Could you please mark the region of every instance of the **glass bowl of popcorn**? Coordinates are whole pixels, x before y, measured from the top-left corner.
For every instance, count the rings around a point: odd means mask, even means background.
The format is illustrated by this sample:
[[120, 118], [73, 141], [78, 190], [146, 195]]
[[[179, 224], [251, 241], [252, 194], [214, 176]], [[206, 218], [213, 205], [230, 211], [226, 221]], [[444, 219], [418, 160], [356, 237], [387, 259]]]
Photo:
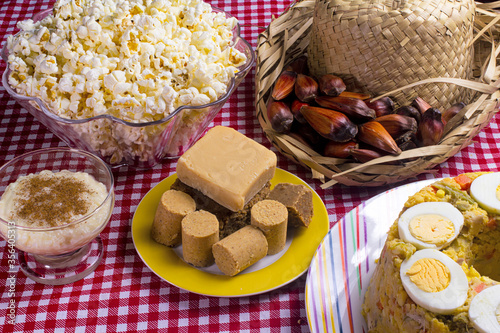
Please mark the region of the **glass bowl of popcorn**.
[[36, 150], [16, 157], [0, 167], [0, 234], [6, 241], [10, 266], [16, 266], [15, 258], [17, 254], [20, 269], [25, 275], [33, 280], [44, 284], [57, 285], [70, 283], [81, 279], [94, 271], [101, 261], [104, 251], [100, 234], [110, 220], [115, 202], [114, 187], [114, 179], [110, 166], [98, 157], [86, 151], [62, 147]]
[[250, 44], [240, 37], [240, 28], [235, 17], [200, 0], [155, 1], [147, 5], [125, 0], [118, 2], [98, 0], [83, 3], [81, 8], [73, 2], [56, 1], [54, 8], [38, 13], [30, 20], [18, 22], [20, 32], [7, 38], [1, 55], [7, 66], [2, 78], [3, 86], [16, 101], [39, 121], [71, 147], [86, 150], [98, 156], [113, 167], [125, 165], [140, 168], [149, 168], [164, 160], [182, 155], [203, 133], [248, 73], [255, 62], [255, 54]]

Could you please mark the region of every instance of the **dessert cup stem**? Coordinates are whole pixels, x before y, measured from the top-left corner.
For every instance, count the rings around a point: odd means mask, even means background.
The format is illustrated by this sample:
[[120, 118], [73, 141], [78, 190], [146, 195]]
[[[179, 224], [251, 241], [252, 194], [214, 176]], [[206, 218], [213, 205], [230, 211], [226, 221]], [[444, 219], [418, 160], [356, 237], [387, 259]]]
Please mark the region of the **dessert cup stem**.
[[103, 255], [103, 246], [101, 238], [99, 236], [88, 244], [79, 249], [66, 254], [51, 256], [36, 255], [21, 251], [18, 252], [21, 271], [29, 278], [40, 283], [50, 285], [61, 285], [71, 283], [81, 279], [93, 272], [97, 267], [102, 259]]
[[74, 251], [67, 253], [59, 255], [41, 255], [33, 254], [33, 257], [37, 263], [42, 265], [46, 269], [61, 269], [76, 268], [76, 265], [86, 256], [88, 256], [90, 249], [90, 244], [87, 244], [82, 247]]

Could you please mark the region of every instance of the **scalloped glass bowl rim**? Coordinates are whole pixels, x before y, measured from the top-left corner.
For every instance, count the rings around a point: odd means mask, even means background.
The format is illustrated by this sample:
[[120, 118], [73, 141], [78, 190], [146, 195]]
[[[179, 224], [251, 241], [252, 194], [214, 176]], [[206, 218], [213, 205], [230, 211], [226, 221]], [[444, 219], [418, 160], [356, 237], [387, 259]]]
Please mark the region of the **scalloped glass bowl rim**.
[[[127, 126], [136, 127], [144, 127], [152, 125], [159, 125], [169, 121], [180, 112], [185, 109], [195, 110], [209, 108], [214, 106], [223, 105], [237, 88], [236, 82], [236, 78], [242, 76], [246, 75], [255, 62], [255, 52], [249, 43], [245, 39], [240, 36], [240, 25], [237, 23], [234, 34], [234, 42], [230, 45], [236, 45], [240, 41], [245, 45], [248, 57], [245, 66], [237, 69], [240, 70], [230, 80], [225, 94], [215, 101], [210, 103], [198, 106], [184, 105], [179, 107], [173, 111], [167, 116], [161, 119], [149, 122], [140, 122], [136, 123], [127, 121], [108, 114], [104, 114], [82, 119], [74, 119], [64, 118], [52, 113], [43, 101], [37, 97], [32, 97], [19, 94], [13, 90], [8, 82], [8, 77], [11, 71], [9, 67], [8, 58], [7, 43], [5, 42], [1, 52], [1, 56], [7, 65], [2, 76], [2, 84], [9, 94], [14, 98], [19, 100], [36, 102], [42, 112], [47, 116], [56, 121], [71, 124], [80, 124], [99, 119], [108, 119], [122, 124]], [[52, 12], [52, 7], [34, 15], [32, 18], [35, 21], [42, 19]], [[234, 16], [216, 7], [212, 6], [212, 10], [218, 12], [222, 12], [229, 18]], [[20, 32], [15, 34], [16, 37]]]
[[[58, 152], [79, 154], [89, 160], [92, 160], [94, 165], [99, 165], [106, 170], [106, 174], [109, 178], [110, 184], [106, 197], [98, 207], [86, 215], [80, 218], [65, 224], [58, 226], [46, 228], [40, 227], [30, 227], [18, 225], [14, 225], [15, 229], [23, 230], [33, 232], [43, 232], [59, 230], [84, 222], [101, 210], [107, 208], [103, 206], [108, 205], [109, 199], [113, 201], [110, 205], [110, 212], [106, 215], [111, 215], [114, 206], [114, 178], [112, 171], [109, 165], [104, 162], [101, 158], [87, 151], [73, 148], [59, 147], [53, 148], [44, 148], [25, 153], [12, 159], [0, 167], [0, 173], [23, 159], [36, 155], [52, 153], [60, 153]], [[0, 217], [0, 224], [6, 227], [10, 227], [9, 222]], [[108, 221], [103, 222], [97, 229], [102, 228]]]

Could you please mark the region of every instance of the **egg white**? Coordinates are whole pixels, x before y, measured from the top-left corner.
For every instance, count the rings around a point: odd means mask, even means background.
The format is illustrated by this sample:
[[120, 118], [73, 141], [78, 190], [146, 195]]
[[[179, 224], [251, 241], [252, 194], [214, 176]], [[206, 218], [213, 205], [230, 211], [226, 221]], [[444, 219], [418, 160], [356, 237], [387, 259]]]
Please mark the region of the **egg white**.
[[470, 194], [473, 199], [479, 203], [480, 207], [491, 213], [500, 214], [500, 202], [496, 195], [497, 188], [500, 184], [500, 173], [487, 173], [489, 174], [484, 174], [478, 177], [471, 183], [470, 190]]
[[[424, 249], [415, 252], [411, 257], [407, 259], [401, 264], [400, 275], [404, 289], [415, 303], [430, 311], [441, 314], [450, 314], [456, 309], [464, 304], [466, 300], [469, 286], [467, 276], [459, 265], [449, 257], [440, 251], [432, 249]], [[428, 292], [424, 291], [414, 284], [406, 273], [416, 261], [425, 258], [429, 258], [438, 260], [446, 266], [450, 272], [450, 283], [445, 289], [439, 292]]]
[[[398, 221], [398, 229], [400, 238], [409, 243], [413, 244], [418, 249], [434, 249], [438, 250], [447, 246], [459, 235], [464, 223], [464, 218], [461, 212], [451, 204], [447, 202], [424, 202], [408, 208], [400, 217]], [[438, 245], [424, 242], [414, 237], [411, 233], [409, 227], [410, 222], [414, 217], [426, 214], [436, 214], [447, 218], [454, 224], [454, 232], [453, 236], [447, 239], [445, 243], [439, 246]]]
[[484, 333], [491, 333], [500, 332], [500, 324], [496, 316], [496, 312], [500, 304], [500, 285], [496, 285], [485, 289], [475, 296], [472, 300], [469, 309], [469, 317], [477, 331]]

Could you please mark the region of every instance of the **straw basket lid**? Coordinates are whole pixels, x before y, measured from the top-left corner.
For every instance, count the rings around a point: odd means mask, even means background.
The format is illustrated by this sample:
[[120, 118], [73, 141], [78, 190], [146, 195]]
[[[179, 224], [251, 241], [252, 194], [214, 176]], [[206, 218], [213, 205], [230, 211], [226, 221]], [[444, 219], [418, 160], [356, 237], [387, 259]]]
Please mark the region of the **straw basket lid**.
[[[283, 13], [271, 22], [267, 29], [259, 35], [256, 51], [256, 115], [267, 137], [275, 148], [286, 157], [310, 169], [314, 178], [323, 181], [323, 189], [337, 183], [351, 186], [377, 186], [399, 182], [423, 173], [434, 172], [433, 167], [443, 162], [471, 143], [472, 139], [486, 126], [499, 109], [500, 87], [499, 75], [500, 70], [497, 66], [497, 60], [500, 49], [497, 44], [500, 37], [500, 16], [495, 9], [498, 3], [484, 4], [476, 3], [473, 16], [473, 35], [462, 37], [464, 45], [472, 45], [474, 49], [470, 66], [463, 66], [464, 77], [458, 77], [449, 73], [449, 76], [419, 76], [419, 80], [401, 82], [393, 86], [394, 78], [382, 80], [377, 78], [375, 73], [371, 73], [371, 79], [382, 84], [392, 84], [382, 89], [375, 86], [371, 89], [379, 91], [376, 99], [386, 95], [393, 96], [401, 92], [405, 95], [414, 88], [422, 86], [432, 90], [454, 89], [464, 89], [464, 93], [471, 96], [464, 109], [447, 123], [442, 139], [438, 144], [404, 151], [399, 156], [387, 155], [362, 164], [352, 159], [343, 159], [326, 157], [312, 147], [304, 144], [291, 135], [274, 131], [267, 116], [267, 103], [272, 100], [271, 91], [277, 78], [286, 66], [308, 53], [313, 31], [316, 0], [302, 0], [294, 3]], [[441, 109], [446, 101], [439, 101], [432, 105]], [[360, 7], [359, 11], [367, 17], [370, 10]], [[468, 80], [465, 67], [471, 67], [471, 76]], [[389, 51], [379, 56], [392, 59]], [[455, 14], [464, 13], [471, 7], [465, 7]], [[463, 1], [471, 6], [475, 6], [467, 0]], [[365, 26], [356, 22], [359, 27]], [[388, 33], [382, 29], [380, 33]], [[453, 3], [459, 1], [447, 1]]]
[[[473, 49], [472, 45], [475, 10], [475, 1], [469, 0], [318, 0], [314, 9], [312, 29], [307, 53], [311, 73], [318, 77], [323, 74], [334, 73], [343, 78], [351, 90], [362, 90], [377, 95], [420, 80], [437, 77], [446, 77], [470, 79], [472, 74]], [[399, 92], [392, 96], [395, 101], [403, 104], [419, 96], [433, 105], [441, 105], [444, 109], [459, 101], [469, 101], [471, 93], [464, 99], [467, 89], [454, 85], [434, 84], [419, 86]]]

